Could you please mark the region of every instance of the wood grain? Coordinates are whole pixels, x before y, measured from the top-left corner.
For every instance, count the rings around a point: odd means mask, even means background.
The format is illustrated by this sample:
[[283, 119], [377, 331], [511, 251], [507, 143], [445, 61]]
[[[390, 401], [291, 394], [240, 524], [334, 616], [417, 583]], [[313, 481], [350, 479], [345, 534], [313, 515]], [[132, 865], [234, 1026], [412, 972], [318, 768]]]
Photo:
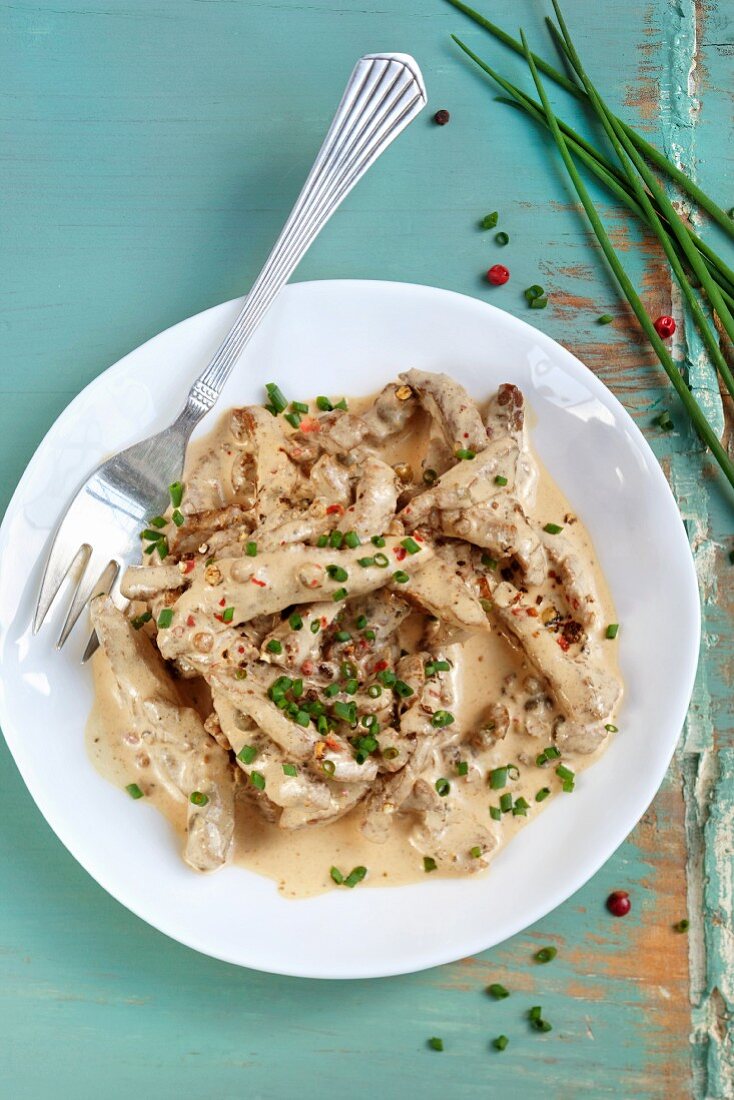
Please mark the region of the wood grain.
[[[5, 749], [0, 750], [4, 816], [0, 845], [4, 871], [0, 929], [0, 1008], [3, 1084], [14, 1100], [72, 1096], [264, 1098], [314, 1097], [589, 1098], [726, 1100], [733, 1096], [732, 814], [734, 802], [733, 603], [734, 508], [607, 272], [547, 140], [531, 123], [494, 101], [490, 86], [459, 57], [448, 38], [454, 30], [511, 78], [526, 85], [523, 64], [440, 0], [102, 0], [94, 5], [58, 0], [0, 2], [4, 221], [0, 335], [0, 500], [4, 504], [44, 432], [75, 393], [108, 364], [170, 323], [242, 292], [256, 273], [293, 200], [356, 56], [371, 49], [408, 49], [425, 69], [432, 109], [447, 106], [453, 119], [444, 129], [420, 119], [352, 195], [299, 270], [299, 278], [372, 277], [431, 283], [487, 299], [543, 328], [577, 353], [615, 391], [648, 436], [679, 500], [696, 559], [705, 611], [701, 668], [686, 730], [662, 790], [633, 834], [584, 890], [528, 932], [481, 956], [418, 975], [374, 982], [317, 983], [245, 972], [197, 955], [148, 928], [103, 892], [66, 853], [35, 809]], [[586, 0], [566, 0], [564, 8], [590, 70], [609, 99], [726, 206], [734, 202], [731, 129], [734, 10], [729, 0], [610, 0], [591, 18]], [[656, 245], [598, 190], [592, 190], [652, 314], [680, 309]], [[673, 349], [694, 390], [724, 429], [724, 406], [695, 334], [682, 327]], [[475, 0], [510, 31], [522, 21], [536, 49], [552, 57], [537, 0]], [[624, 921], [608, 916], [603, 899], [615, 887], [630, 890], [634, 910]], [[493, 208], [512, 241], [503, 250], [475, 226]], [[548, 310], [530, 316], [521, 290], [538, 281], [551, 293]], [[589, 133], [589, 119], [556, 89], [553, 101], [567, 120]], [[489, 288], [481, 274], [500, 258], [513, 272], [507, 287]], [[538, 1003], [555, 1029], [546, 1036], [529, 1031], [525, 1016]], [[559, 947], [552, 965], [535, 965], [532, 952], [547, 942]], [[508, 1001], [492, 1002], [483, 988], [496, 979], [513, 991]], [[652, 421], [669, 407], [676, 430], [663, 435]], [[687, 913], [692, 932], [679, 936], [671, 926]], [[431, 1034], [444, 1037], [443, 1055], [426, 1049]], [[511, 1038], [503, 1054], [490, 1047], [499, 1032]], [[724, 250], [721, 234], [704, 224], [699, 230]], [[615, 324], [601, 329], [595, 319], [608, 311]]]

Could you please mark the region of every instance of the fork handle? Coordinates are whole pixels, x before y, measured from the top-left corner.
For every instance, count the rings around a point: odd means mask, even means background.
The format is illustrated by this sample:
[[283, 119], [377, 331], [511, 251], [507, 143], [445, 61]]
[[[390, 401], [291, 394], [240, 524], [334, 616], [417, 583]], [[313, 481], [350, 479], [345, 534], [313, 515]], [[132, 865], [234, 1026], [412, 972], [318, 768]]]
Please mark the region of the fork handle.
[[295, 205], [232, 327], [205, 369], [192, 386], [181, 418], [192, 427], [213, 407], [244, 348], [278, 293], [286, 282], [315, 238], [342, 201], [372, 164], [422, 109], [427, 99], [421, 72], [413, 58], [402, 54], [376, 54], [363, 56], [355, 66], [327, 135]]

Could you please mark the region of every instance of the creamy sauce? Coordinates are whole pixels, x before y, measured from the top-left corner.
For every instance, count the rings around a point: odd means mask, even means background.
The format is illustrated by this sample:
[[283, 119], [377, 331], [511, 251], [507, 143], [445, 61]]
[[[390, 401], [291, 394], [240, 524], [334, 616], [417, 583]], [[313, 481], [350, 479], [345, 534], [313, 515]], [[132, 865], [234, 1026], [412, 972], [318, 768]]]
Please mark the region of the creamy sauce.
[[[423, 856], [409, 841], [415, 820], [412, 814], [396, 815], [388, 841], [380, 844], [368, 840], [360, 830], [361, 806], [337, 822], [288, 832], [269, 822], [247, 796], [241, 794], [236, 802], [235, 863], [274, 880], [283, 896], [302, 899], [334, 888], [329, 869], [335, 865], [346, 876], [355, 866], [366, 866], [369, 872], [362, 886], [398, 885], [426, 879]], [[450, 799], [462, 801], [461, 830], [453, 839], [468, 850], [475, 829], [491, 830], [499, 843], [492, 856], [525, 824], [533, 820], [553, 798], [564, 798], [552, 767], [537, 768], [534, 757], [551, 742], [533, 738], [513, 724], [505, 737], [480, 755], [483, 770], [516, 762], [520, 777], [507, 783], [514, 799], [524, 797], [530, 807], [526, 816], [504, 813], [500, 822], [489, 818], [489, 806], [497, 806], [501, 791], [490, 790], [485, 776], [473, 763], [473, 750], [467, 745], [459, 753], [470, 764], [467, 776], [444, 772], [451, 785]], [[133, 782], [145, 787], [146, 797], [165, 816], [179, 834], [186, 828], [186, 802], [178, 803], [147, 781], [145, 755], [128, 723], [104, 653], [100, 649], [93, 660], [95, 699], [86, 734], [88, 751], [98, 772], [120, 789]], [[481, 726], [489, 705], [500, 701], [506, 678], [514, 674], [520, 682], [534, 672], [519, 645], [496, 633], [474, 635], [449, 649], [456, 668], [457, 699], [452, 708], [458, 730], [467, 735]], [[607, 623], [616, 622], [613, 604], [588, 532], [544, 467], [534, 456], [540, 474], [534, 518], [541, 524], [558, 523], [593, 577], [600, 604], [596, 635], [600, 638]], [[380, 450], [380, 457], [391, 464], [409, 463], [419, 470], [426, 443], [429, 418], [419, 411], [406, 431]], [[217, 457], [229, 454], [228, 413], [211, 434], [189, 446], [184, 480], [198, 467], [216, 482]], [[204, 681], [181, 681], [188, 700], [206, 718], [212, 707]], [[400, 645], [411, 651], [420, 639], [424, 618], [416, 612], [401, 626]], [[597, 759], [603, 748], [587, 755], [564, 753], [562, 762], [578, 774]], [[617, 642], [604, 640], [601, 646], [605, 668], [617, 674]], [[350, 399], [350, 411], [358, 413], [369, 406], [372, 398]], [[542, 803], [535, 802], [538, 789], [549, 785], [554, 793]], [[477, 870], [487, 867], [485, 859], [477, 859]], [[435, 878], [446, 873], [440, 870], [430, 872]]]

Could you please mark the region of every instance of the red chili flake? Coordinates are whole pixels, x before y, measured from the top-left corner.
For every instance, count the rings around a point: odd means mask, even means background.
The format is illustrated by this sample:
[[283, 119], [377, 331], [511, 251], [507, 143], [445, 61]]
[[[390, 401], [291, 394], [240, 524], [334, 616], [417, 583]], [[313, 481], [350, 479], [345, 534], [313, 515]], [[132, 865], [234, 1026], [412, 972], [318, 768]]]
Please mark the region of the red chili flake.
[[526, 612], [528, 616], [533, 617], [538, 617], [538, 612], [535, 607], [529, 607]]
[[324, 740], [327, 747], [334, 751], [340, 751], [342, 747], [339, 742], [327, 736]]
[[611, 914], [617, 917], [621, 917], [627, 915], [631, 909], [631, 902], [627, 891], [614, 891], [608, 897], [606, 901], [607, 908]]
[[238, 651], [240, 654], [244, 654], [245, 650], [245, 647], [241, 645], [239, 646], [238, 647]]
[[394, 552], [398, 561], [402, 562], [406, 558], [407, 554], [407, 550], [403, 547], [399, 546], [400, 547], [394, 547]]
[[505, 284], [510, 279], [510, 272], [504, 265], [496, 264], [489, 269], [486, 274], [487, 281], [496, 286]]
[[565, 637], [561, 636], [561, 637], [557, 638], [557, 643], [561, 649], [566, 653], [570, 647], [570, 644]]
[[194, 626], [196, 621], [193, 615], [190, 614], [187, 618], [186, 621], [186, 625], [190, 627]]
[[223, 617], [222, 615], [218, 613], [214, 613], [214, 617], [217, 621], [222, 622], [223, 622]]
[[676, 323], [673, 317], [668, 315], [662, 315], [654, 322], [654, 326], [658, 334], [662, 339], [666, 339], [672, 337], [676, 330]]
[[308, 417], [301, 420], [300, 429], [303, 433], [319, 432], [321, 428], [319, 421], [312, 417]]
[[327, 507], [326, 514], [335, 514], [342, 515], [344, 512], [344, 507], [340, 504], [336, 503]]
[[384, 659], [377, 662], [376, 663], [373, 669], [374, 672], [378, 672], [386, 670], [389, 666], [389, 662]]
[[255, 577], [251, 577], [251, 582], [261, 587], [267, 587], [266, 582], [262, 581]]
[[195, 562], [193, 558], [185, 561], [185, 567], [183, 571], [185, 575], [193, 571], [195, 567]]
[[305, 660], [302, 665], [302, 672], [306, 675], [311, 675], [314, 670], [314, 666], [313, 661], [309, 660]]
[[423, 536], [418, 533], [414, 533], [414, 537], [416, 541], [421, 542], [425, 541], [424, 540]]
[[219, 606], [223, 607], [226, 606], [226, 602], [225, 598], [222, 598], [219, 602]]

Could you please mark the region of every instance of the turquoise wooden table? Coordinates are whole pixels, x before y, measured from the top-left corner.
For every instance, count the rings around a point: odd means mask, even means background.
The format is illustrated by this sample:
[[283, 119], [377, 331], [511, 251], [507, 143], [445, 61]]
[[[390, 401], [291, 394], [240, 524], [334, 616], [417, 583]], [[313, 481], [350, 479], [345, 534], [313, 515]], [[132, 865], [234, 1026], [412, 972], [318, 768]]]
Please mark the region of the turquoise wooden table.
[[[717, 477], [612, 284], [546, 138], [505, 107], [449, 41], [454, 30], [511, 78], [526, 83], [522, 62], [440, 0], [82, 0], [19, 0], [2, 5], [2, 92], [4, 235], [0, 393], [0, 490], [3, 507], [42, 435], [71, 398], [104, 367], [169, 324], [247, 289], [295, 196], [351, 66], [361, 53], [382, 49], [411, 51], [424, 69], [432, 108], [449, 108], [452, 122], [442, 129], [421, 117], [355, 191], [303, 264], [298, 277], [371, 277], [423, 282], [490, 299], [566, 343], [605, 380], [637, 419], [662, 462], [684, 514], [698, 568], [705, 611], [700, 673], [689, 718], [663, 789], [630, 838], [588, 886], [536, 927], [484, 955], [410, 977], [366, 982], [318, 983], [243, 971], [195, 954], [146, 926], [105, 894], [62, 848], [33, 805], [3, 744], [1, 751], [3, 892], [0, 913], [0, 1090], [14, 1100], [199, 1096], [215, 1098], [363, 1097], [722, 1098], [733, 1096], [734, 939], [732, 935], [734, 774], [732, 648], [734, 502]], [[565, 8], [592, 73], [608, 96], [726, 207], [734, 204], [731, 115], [732, 0], [566, 0]], [[656, 249], [605, 196], [596, 193], [654, 315], [676, 311], [677, 301]], [[724, 430], [721, 398], [695, 337], [682, 332], [674, 347], [695, 391]], [[484, 0], [486, 12], [513, 32], [520, 21], [547, 54], [541, 0]], [[512, 241], [502, 250], [476, 228], [478, 217], [497, 208]], [[607, 915], [603, 899], [615, 887], [630, 891], [634, 909], [624, 921]], [[521, 289], [536, 281], [551, 298], [546, 312], [529, 314]], [[537, 1002], [555, 1028], [547, 1036], [529, 1031], [523, 1015]], [[499, 259], [513, 270], [509, 285], [490, 289], [480, 275]], [[482, 990], [492, 980], [515, 991], [508, 1001], [492, 1002]], [[559, 947], [552, 965], [533, 965], [532, 952], [545, 943]], [[664, 435], [651, 421], [668, 407], [676, 430]], [[585, 122], [557, 89], [553, 100], [583, 128]], [[490, 1046], [500, 1032], [512, 1040], [503, 1054]], [[692, 922], [687, 937], [671, 927], [686, 915]], [[427, 1048], [433, 1034], [444, 1038], [443, 1054]], [[606, 311], [616, 316], [607, 329], [594, 323]]]

